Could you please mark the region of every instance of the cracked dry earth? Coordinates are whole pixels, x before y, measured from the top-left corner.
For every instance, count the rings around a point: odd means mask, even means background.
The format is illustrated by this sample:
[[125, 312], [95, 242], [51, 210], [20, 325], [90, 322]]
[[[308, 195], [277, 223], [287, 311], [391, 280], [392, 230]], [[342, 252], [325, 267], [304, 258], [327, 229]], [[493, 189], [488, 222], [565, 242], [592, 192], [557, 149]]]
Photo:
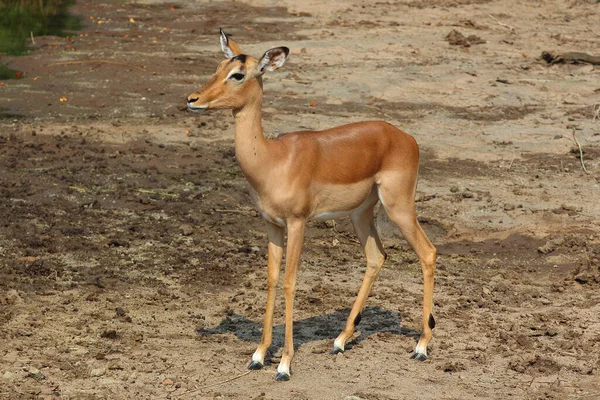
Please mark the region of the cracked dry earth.
[[[2, 82], [0, 132], [0, 399], [124, 399], [129, 398], [334, 399], [600, 399], [600, 232], [598, 199], [600, 192], [600, 69], [588, 64], [548, 64], [540, 59], [541, 51], [599, 51], [600, 5], [593, 1], [519, 1], [454, 0], [347, 2], [302, 1], [169, 2], [78, 1], [71, 9], [86, 25], [70, 39], [41, 36], [28, 56], [1, 58], [10, 67], [24, 72], [23, 79]], [[414, 135], [423, 150], [417, 202], [420, 221], [439, 251], [434, 312], [437, 321], [428, 361], [410, 361], [420, 323], [422, 281], [417, 259], [384, 214], [376, 217], [389, 257], [374, 288], [350, 351], [333, 356], [328, 353], [346, 318], [366, 267], [348, 221], [310, 223], [299, 273], [294, 325], [297, 350], [290, 382], [273, 382], [283, 340], [283, 295], [277, 299], [272, 363], [263, 370], [242, 375], [260, 337], [266, 294], [266, 234], [235, 161], [231, 113], [192, 115], [183, 110], [185, 97], [207, 79], [221, 58], [217, 36], [220, 25], [255, 57], [274, 45], [292, 48], [288, 64], [265, 79], [264, 126], [269, 135], [300, 129], [321, 129], [353, 121], [383, 119]], [[465, 37], [452, 46], [446, 38], [454, 29]], [[582, 170], [573, 131], [582, 149], [588, 175]]]

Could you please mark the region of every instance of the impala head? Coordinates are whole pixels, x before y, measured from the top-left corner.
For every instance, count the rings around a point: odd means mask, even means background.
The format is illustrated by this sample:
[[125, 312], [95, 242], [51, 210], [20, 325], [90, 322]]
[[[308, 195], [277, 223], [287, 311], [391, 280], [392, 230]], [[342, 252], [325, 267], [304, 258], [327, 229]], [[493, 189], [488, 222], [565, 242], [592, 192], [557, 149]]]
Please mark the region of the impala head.
[[262, 94], [262, 76], [265, 72], [275, 70], [283, 65], [289, 53], [289, 49], [285, 47], [278, 47], [268, 50], [258, 61], [250, 56], [243, 54], [241, 48], [221, 30], [220, 35], [221, 47], [227, 59], [220, 62], [215, 73], [200, 89], [188, 96], [187, 105], [190, 111], [201, 112], [210, 109], [241, 109], [248, 103]]

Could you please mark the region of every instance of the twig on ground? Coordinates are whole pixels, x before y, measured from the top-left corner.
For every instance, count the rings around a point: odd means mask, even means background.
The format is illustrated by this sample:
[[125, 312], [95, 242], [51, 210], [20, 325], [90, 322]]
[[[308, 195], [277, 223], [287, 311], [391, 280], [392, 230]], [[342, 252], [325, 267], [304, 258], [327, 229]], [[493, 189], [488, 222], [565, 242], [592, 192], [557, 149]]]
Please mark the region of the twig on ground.
[[33, 33], [34, 32], [30, 31], [31, 39], [33, 45], [35, 45], [35, 41], [34, 38]]
[[513, 154], [507, 169], [511, 169], [512, 166], [515, 158], [515, 154], [513, 152]]
[[581, 165], [583, 169], [586, 174], [589, 174], [584, 164], [583, 155], [583, 151], [581, 146], [579, 142], [576, 137], [576, 132], [574, 129], [572, 132], [573, 138], [578, 147]]
[[88, 191], [88, 189], [82, 187], [74, 186], [68, 186], [68, 188], [76, 191], [82, 193], [87, 193]]
[[48, 64], [48, 66], [65, 65], [75, 64], [94, 63], [100, 63], [116, 65], [122, 66], [130, 68], [135, 68], [142, 71], [145, 71], [145, 69], [141, 67], [128, 64], [106, 60], [93, 59], [91, 60], [67, 61], [68, 62], [59, 62]]
[[244, 214], [247, 215], [255, 215], [255, 211], [253, 210], [243, 210], [223, 209], [214, 209], [215, 212], [224, 213]]
[[600, 34], [594, 31], [592, 28], [588, 27], [587, 26], [587, 30], [594, 34], [595, 35], [600, 37]]
[[488, 14], [492, 19], [498, 23], [498, 25], [502, 26], [508, 29], [513, 33], [515, 32], [515, 28], [509, 25], [505, 24], [501, 22], [496, 18], [493, 15], [489, 14]]
[[171, 193], [165, 192], [158, 192], [153, 190], [145, 189], [141, 189], [141, 188], [137, 190], [139, 191], [137, 192], [147, 194], [152, 194], [159, 195], [165, 197], [177, 198], [180, 195]]
[[185, 392], [178, 396], [186, 396], [193, 393], [212, 387], [224, 384], [225, 383], [238, 379], [249, 374], [254, 371], [246, 371], [246, 372], [220, 382], [215, 383], [207, 385], [197, 388], [189, 390]]

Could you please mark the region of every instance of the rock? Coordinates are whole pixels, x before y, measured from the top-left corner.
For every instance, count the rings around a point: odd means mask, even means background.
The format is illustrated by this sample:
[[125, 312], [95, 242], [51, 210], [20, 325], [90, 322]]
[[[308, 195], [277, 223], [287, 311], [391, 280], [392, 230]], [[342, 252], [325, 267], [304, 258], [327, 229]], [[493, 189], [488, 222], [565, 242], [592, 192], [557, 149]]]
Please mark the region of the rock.
[[119, 362], [120, 361], [114, 360], [110, 362], [109, 361], [108, 367], [107, 365], [108, 370], [123, 370], [123, 368]]
[[502, 261], [500, 259], [496, 258], [491, 258], [486, 262], [486, 266], [489, 267], [494, 268], [499, 267], [502, 265]]
[[105, 375], [107, 371], [106, 368], [95, 368], [90, 371], [90, 376], [93, 377], [99, 377]]
[[541, 246], [537, 249], [538, 253], [542, 254], [546, 254], [550, 253], [556, 249], [556, 248], [564, 243], [564, 239], [562, 238], [558, 238], [556, 239], [550, 240], [547, 242], [542, 246]]
[[162, 382], [163, 385], [167, 386], [172, 385], [174, 384], [173, 380], [172, 380], [168, 378], [167, 378], [162, 381]]
[[15, 374], [9, 371], [5, 371], [3, 375], [1, 376], [5, 379], [10, 380], [14, 378]]
[[260, 252], [260, 248], [257, 246], [256, 246], [245, 245], [239, 248], [238, 247], [238, 251], [242, 253], [253, 254], [259, 253]]
[[117, 307], [116, 310], [116, 317], [122, 322], [126, 322], [131, 323], [132, 321], [131, 317], [127, 315], [126, 311], [122, 308], [121, 307]]
[[194, 231], [193, 226], [189, 224], [184, 224], [179, 227], [180, 233], [184, 236], [191, 236]]
[[35, 368], [30, 368], [28, 372], [27, 378], [28, 377], [29, 377], [39, 381], [44, 379], [46, 378], [43, 372]]
[[504, 210], [506, 211], [510, 211], [515, 209], [516, 208], [514, 204], [506, 203], [504, 205]]
[[102, 333], [100, 337], [102, 338], [115, 340], [119, 338], [119, 336], [116, 330], [107, 330]]
[[470, 47], [471, 45], [478, 44], [486, 43], [486, 41], [475, 35], [470, 35], [466, 37], [461, 33], [454, 29], [444, 38], [452, 45], [459, 45], [465, 47]]

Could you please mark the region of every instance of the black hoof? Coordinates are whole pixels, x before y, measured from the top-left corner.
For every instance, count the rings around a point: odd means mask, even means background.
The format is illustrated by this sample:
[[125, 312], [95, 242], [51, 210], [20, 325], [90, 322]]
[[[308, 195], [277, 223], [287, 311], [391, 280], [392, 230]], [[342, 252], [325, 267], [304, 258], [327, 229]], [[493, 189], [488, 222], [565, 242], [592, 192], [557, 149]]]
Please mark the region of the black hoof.
[[344, 351], [343, 349], [336, 347], [334, 347], [330, 352], [330, 354], [334, 354], [343, 353]]
[[414, 359], [419, 361], [423, 361], [427, 359], [427, 356], [421, 353], [416, 353], [416, 352], [411, 355], [411, 359]]
[[290, 375], [286, 373], [282, 373], [280, 372], [276, 375], [275, 380], [276, 381], [287, 381], [290, 379]]
[[253, 361], [248, 365], [248, 369], [251, 370], [257, 370], [262, 369], [264, 365], [257, 361]]

